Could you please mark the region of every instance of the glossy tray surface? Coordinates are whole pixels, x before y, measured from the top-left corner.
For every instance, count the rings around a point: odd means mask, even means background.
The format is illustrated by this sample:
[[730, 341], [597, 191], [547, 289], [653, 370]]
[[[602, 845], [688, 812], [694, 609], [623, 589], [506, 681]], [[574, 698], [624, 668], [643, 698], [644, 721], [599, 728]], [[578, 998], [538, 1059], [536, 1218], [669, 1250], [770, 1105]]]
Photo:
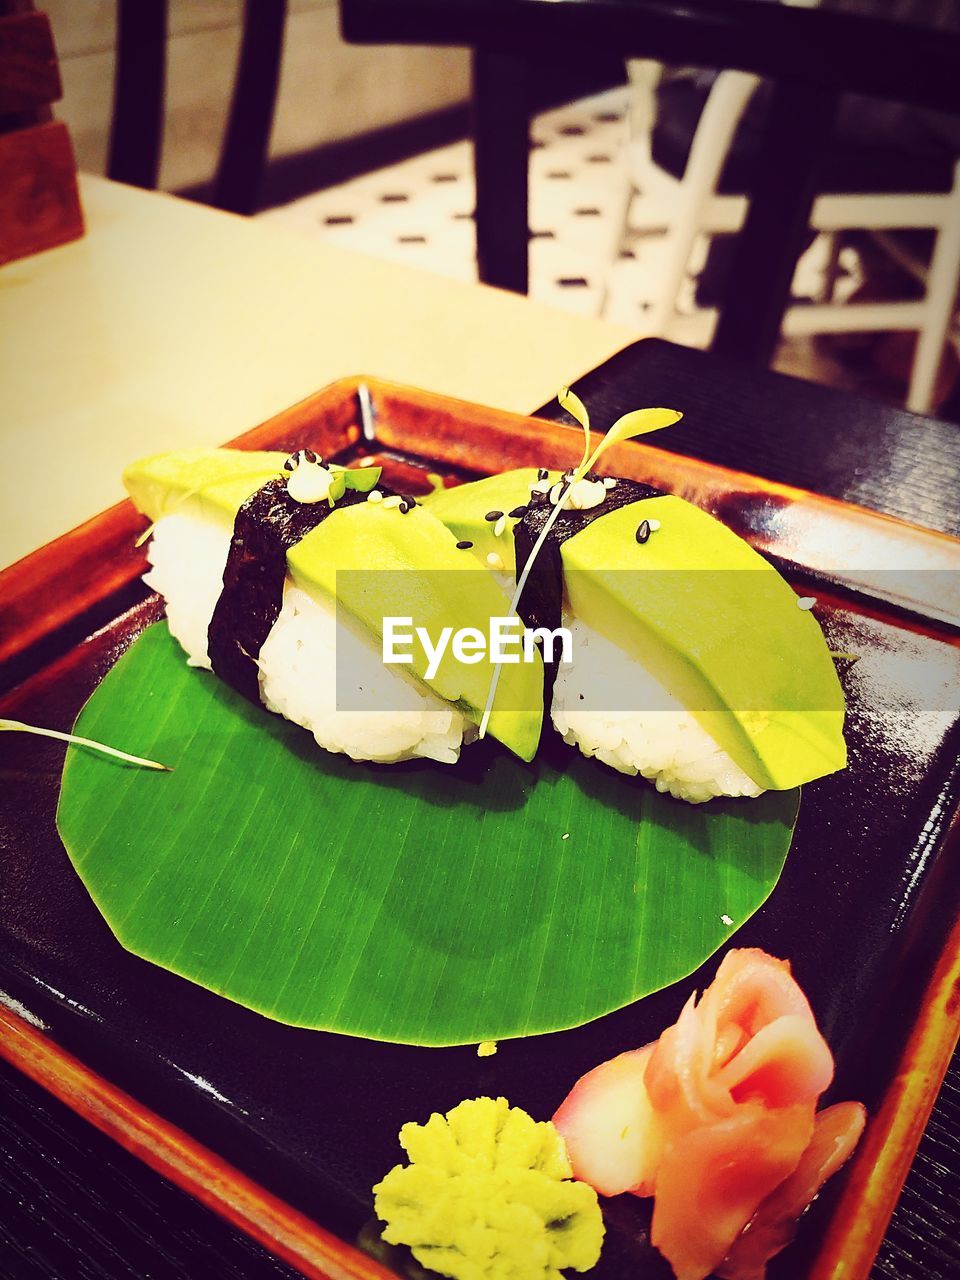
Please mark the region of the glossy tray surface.
[[[502, 1094], [542, 1119], [550, 1115], [578, 1075], [606, 1057], [646, 1042], [673, 1020], [690, 990], [710, 979], [716, 959], [686, 982], [576, 1031], [503, 1044], [497, 1056], [481, 1060], [471, 1048], [424, 1050], [297, 1030], [268, 1021], [128, 954], [114, 940], [71, 868], [53, 826], [62, 747], [4, 734], [0, 739], [0, 990], [40, 1022], [53, 1040], [348, 1243], [371, 1219], [370, 1187], [401, 1155], [395, 1138], [400, 1125], [479, 1094]], [[844, 676], [850, 702], [848, 771], [807, 787], [785, 874], [770, 901], [735, 937], [736, 945], [757, 945], [791, 960], [836, 1055], [838, 1071], [831, 1098], [860, 1097], [874, 1112], [880, 1105], [956, 903], [956, 847], [946, 838], [958, 801], [960, 652], [956, 629], [944, 621], [922, 622], [916, 609], [894, 609], [866, 589], [834, 588], [818, 569], [814, 594], [832, 648], [859, 655]], [[342, 461], [372, 455], [410, 489], [425, 468], [458, 478], [517, 465], [565, 463], [579, 447], [566, 430], [373, 386], [375, 418], [364, 439], [355, 386], [338, 386], [246, 437], [249, 447], [315, 445]], [[161, 612], [146, 590], [130, 585], [100, 604], [99, 628], [51, 659], [53, 641], [18, 657], [33, 673], [4, 697], [0, 714], [67, 729], [79, 707], [124, 646]], [[624, 1197], [607, 1206], [609, 1234], [597, 1279], [669, 1275], [646, 1241], [646, 1206]], [[683, 461], [640, 447], [628, 455], [637, 476], [735, 510], [740, 477], [708, 468], [710, 483]], [[839, 1190], [835, 1186], [815, 1206], [790, 1252], [770, 1269], [771, 1277], [804, 1274], [813, 1261]], [[778, 547], [775, 536], [767, 552], [803, 566], [803, 541]], [[762, 498], [742, 493], [747, 536]], [[783, 491], [769, 510], [805, 504]], [[869, 538], [875, 516], [848, 517]], [[73, 619], [71, 641], [84, 632], [86, 614]], [[948, 560], [957, 544], [945, 539], [935, 549]], [[137, 528], [139, 522], [121, 508], [113, 518]], [[129, 555], [129, 579], [139, 567]]]

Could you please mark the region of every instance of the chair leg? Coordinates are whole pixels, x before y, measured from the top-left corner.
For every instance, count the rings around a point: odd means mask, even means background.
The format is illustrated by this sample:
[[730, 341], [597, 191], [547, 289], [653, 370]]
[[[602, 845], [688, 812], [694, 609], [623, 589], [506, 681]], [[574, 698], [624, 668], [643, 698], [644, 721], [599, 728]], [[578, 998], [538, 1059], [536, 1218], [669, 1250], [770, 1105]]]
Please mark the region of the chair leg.
[[956, 165], [950, 203], [937, 235], [928, 275], [928, 285], [924, 323], [918, 334], [906, 405], [910, 411], [926, 414], [931, 410], [936, 378], [949, 327], [954, 311], [960, 274], [960, 163]]
[[817, 90], [797, 82], [780, 81], [775, 85], [760, 148], [757, 173], [744, 226], [736, 240], [711, 352], [766, 368], [773, 353], [789, 298], [792, 279], [809, 223], [822, 154], [834, 122], [838, 100], [837, 93]]
[[112, 180], [149, 189], [157, 187], [162, 143], [166, 69], [166, 49], [169, 0], [120, 0], [117, 12], [117, 43], [113, 107], [107, 173]]
[[820, 295], [818, 300], [822, 303], [832, 303], [839, 271], [839, 264], [842, 241], [841, 233], [837, 231], [823, 233], [827, 237], [828, 247], [828, 254]]
[[611, 297], [611, 278], [620, 258], [620, 254], [628, 240], [630, 225], [630, 212], [636, 190], [632, 174], [628, 171], [619, 175], [619, 184], [614, 196], [617, 200], [618, 207], [614, 220], [614, 228], [608, 246], [608, 259], [600, 277], [595, 315], [602, 317], [606, 316]]
[[628, 59], [626, 64], [630, 90], [630, 99], [628, 111], [628, 130], [630, 147], [644, 166], [651, 163], [651, 136], [656, 117], [656, 90], [663, 71], [662, 63], [649, 59]]
[[215, 178], [211, 203], [218, 208], [241, 214], [252, 214], [256, 210], [261, 182], [268, 152], [280, 73], [287, 0], [245, 0], [241, 48], [226, 133]]
[[528, 67], [520, 56], [478, 47], [473, 53], [472, 76], [474, 122], [474, 160], [476, 187], [475, 215], [478, 275], [481, 282], [524, 294], [528, 292], [528, 206], [529, 112], [526, 90]]
[[655, 88], [662, 72], [661, 63], [643, 59], [629, 59], [626, 64], [630, 88], [630, 97], [627, 113], [627, 151], [625, 163], [617, 175], [618, 183], [614, 196], [617, 206], [614, 222], [614, 229], [609, 242], [609, 258], [600, 278], [595, 315], [606, 316], [611, 294], [611, 278], [619, 260], [620, 254], [628, 240], [630, 228], [630, 213], [635, 195], [640, 188], [635, 168], [647, 172], [652, 164], [650, 153], [650, 136], [655, 114]]
[[734, 133], [749, 101], [760, 82], [758, 76], [738, 71], [725, 71], [718, 78], [705, 104], [696, 130], [679, 192], [677, 217], [669, 228], [666, 239], [665, 264], [657, 299], [648, 317], [652, 332], [663, 333], [672, 315], [696, 236], [704, 221], [704, 211], [715, 190]]

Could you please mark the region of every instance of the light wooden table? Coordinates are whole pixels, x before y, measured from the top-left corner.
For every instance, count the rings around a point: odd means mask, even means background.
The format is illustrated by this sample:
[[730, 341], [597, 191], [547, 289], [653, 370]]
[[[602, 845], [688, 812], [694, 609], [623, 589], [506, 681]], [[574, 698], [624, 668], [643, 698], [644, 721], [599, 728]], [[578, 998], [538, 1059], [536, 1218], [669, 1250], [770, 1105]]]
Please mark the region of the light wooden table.
[[325, 245], [264, 223], [253, 222], [172, 198], [86, 176], [80, 186], [89, 230], [83, 240], [0, 268], [0, 568], [59, 535], [121, 497], [121, 467], [138, 456], [179, 447], [222, 443], [339, 377], [363, 372], [508, 409], [530, 410], [635, 337], [628, 329], [562, 312], [504, 292], [449, 280]]

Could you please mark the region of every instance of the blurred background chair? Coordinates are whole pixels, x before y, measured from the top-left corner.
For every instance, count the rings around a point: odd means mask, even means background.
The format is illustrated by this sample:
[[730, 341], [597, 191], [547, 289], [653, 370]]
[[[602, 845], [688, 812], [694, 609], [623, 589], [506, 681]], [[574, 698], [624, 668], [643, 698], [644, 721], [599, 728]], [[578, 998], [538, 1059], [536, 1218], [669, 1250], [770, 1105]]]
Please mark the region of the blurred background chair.
[[[216, 173], [207, 202], [221, 209], [244, 214], [254, 213], [266, 163], [278, 89], [288, 0], [244, 0], [240, 51], [228, 118]], [[114, 97], [107, 172], [113, 180], [147, 188], [157, 187], [163, 134], [169, 0], [118, 0]]]
[[[917, 332], [906, 406], [922, 414], [931, 410], [936, 376], [954, 313], [960, 267], [960, 160], [955, 146], [912, 116], [855, 98], [841, 114], [821, 165], [817, 196], [810, 215], [810, 227], [829, 236], [829, 246], [822, 295], [811, 304], [790, 305], [784, 313], [783, 332], [792, 335], [905, 330]], [[763, 81], [747, 72], [723, 71], [708, 85], [701, 77], [681, 76], [663, 84], [661, 64], [639, 59], [629, 65], [632, 91], [630, 169], [633, 198], [625, 214], [624, 239], [629, 233], [631, 207], [639, 212], [640, 226], [665, 229], [661, 272], [646, 315], [650, 333], [662, 335], [669, 329], [698, 237], [735, 234], [743, 224], [748, 206], [747, 192], [755, 178], [761, 121], [746, 119]], [[854, 228], [869, 231], [920, 283], [921, 297], [894, 301], [834, 302], [833, 295], [843, 231]], [[887, 232], [922, 228], [934, 233], [927, 265], [905, 254]], [[717, 307], [698, 307], [686, 337], [705, 346], [717, 321]], [[717, 294], [717, 265], [724, 266], [715, 241], [707, 255], [705, 273]]]
[[[734, 0], [720, 12], [704, 0], [693, 0], [683, 13], [665, 0], [639, 0], [627, 7], [609, 0], [578, 0], [553, 8], [497, 0], [498, 11], [516, 11], [516, 23], [492, 29], [487, 4], [470, 0], [451, 8], [435, 0], [342, 0], [346, 35], [368, 41], [473, 43], [477, 197], [477, 247], [481, 279], [525, 290], [527, 243], [527, 125], [537, 79], [547, 72], [566, 86], [603, 59], [608, 67], [625, 50], [744, 68], [720, 72], [711, 89], [689, 79], [662, 80], [662, 63], [650, 57], [630, 62], [635, 126], [629, 183], [633, 221], [666, 229], [664, 268], [641, 330], [677, 336], [759, 364], [769, 361], [777, 335], [893, 331], [917, 333], [907, 404], [928, 412], [954, 304], [960, 245], [960, 197], [955, 152], [941, 146], [936, 157], [884, 136], [881, 145], [866, 146], [863, 133], [846, 148], [828, 144], [838, 98], [847, 88], [960, 110], [957, 67], [949, 84], [950, 58], [957, 58], [958, 35], [920, 26], [752, 0]], [[259, 209], [278, 88], [289, 5], [283, 0], [240, 0], [242, 28], [232, 94], [215, 176], [189, 194], [224, 209], [249, 214]], [[117, 58], [108, 175], [145, 187], [157, 186], [164, 118], [170, 0], [117, 0]], [[916, 296], [838, 304], [831, 288], [846, 229], [867, 228], [897, 255], [917, 282]], [[832, 238], [822, 294], [800, 307], [790, 301], [790, 280], [809, 225]], [[705, 235], [715, 239], [698, 290], [698, 308], [676, 327], [675, 304]], [[933, 254], [909, 259], [886, 232], [902, 227], [927, 229]], [[725, 283], [715, 284], [726, 256]]]
[[[914, 107], [960, 114], [960, 13], [951, 5], [916, 4], [914, 0], [842, 0], [843, 8], [741, 0], [689, 0], [681, 7], [669, 0], [568, 0], [563, 4], [530, 4], [520, 0], [405, 0], [341, 0], [344, 33], [349, 40], [466, 45], [474, 50], [478, 262], [483, 280], [524, 291], [526, 282], [526, 159], [516, 141], [528, 128], [521, 89], [525, 62], [549, 61], [558, 66], [577, 65], [601, 53], [732, 71], [738, 78], [724, 81], [717, 98], [724, 110], [710, 111], [707, 123], [715, 143], [749, 99], [758, 75], [770, 81], [768, 109], [754, 155], [748, 201], [732, 225], [739, 226], [711, 343], [716, 354], [761, 366], [770, 362], [789, 303], [795, 264], [808, 239], [810, 218], [841, 99], [858, 93]], [[934, 269], [925, 312], [897, 312], [895, 323], [929, 333], [915, 371], [912, 403], [926, 399], [938, 316], [949, 304], [946, 270]], [[702, 161], [691, 168], [690, 182], [709, 192], [708, 147], [702, 144]], [[681, 245], [699, 223], [696, 202], [684, 206]], [[949, 211], [939, 200], [925, 225], [945, 226]], [[848, 223], [850, 210], [833, 205], [832, 225]], [[938, 242], [941, 260], [953, 253], [946, 232]], [[879, 227], [890, 226], [895, 205], [889, 200]], [[857, 188], [839, 187], [839, 195], [859, 195]]]

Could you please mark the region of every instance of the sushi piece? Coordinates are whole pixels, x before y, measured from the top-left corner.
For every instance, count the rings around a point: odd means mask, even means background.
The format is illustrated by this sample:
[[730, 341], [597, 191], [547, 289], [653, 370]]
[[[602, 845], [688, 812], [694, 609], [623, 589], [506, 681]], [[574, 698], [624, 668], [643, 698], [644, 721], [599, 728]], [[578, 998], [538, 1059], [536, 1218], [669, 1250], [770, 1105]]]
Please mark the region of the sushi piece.
[[519, 577], [558, 501], [564, 505], [538, 552], [517, 607], [527, 626], [570, 630], [573, 662], [547, 665], [547, 685], [552, 723], [567, 743], [625, 774], [642, 775], [678, 798], [698, 803], [717, 796], [755, 796], [768, 789], [789, 789], [844, 767], [844, 697], [820, 626], [775, 569], [725, 525], [686, 501], [629, 479], [523, 469], [440, 492], [425, 500], [428, 507], [484, 564], [496, 563]]
[[[496, 582], [461, 555], [450, 532], [414, 499], [392, 494], [379, 481], [379, 469], [346, 470], [326, 465], [308, 450], [293, 454], [215, 450], [163, 454], [134, 463], [123, 476], [136, 507], [154, 522], [146, 581], [164, 597], [169, 627], [192, 665], [211, 669], [249, 699], [309, 729], [321, 747], [362, 760], [390, 763], [421, 756], [453, 764], [463, 745], [475, 740], [491, 680], [491, 665], [485, 661], [465, 666], [447, 652], [433, 665], [423, 647], [413, 645], [408, 665], [385, 665], [381, 649], [385, 616], [405, 616], [434, 636], [446, 626], [488, 628], [490, 618], [508, 613], [508, 600]], [[490, 724], [491, 733], [522, 759], [532, 759], [541, 731], [543, 671], [539, 661], [510, 668]]]

